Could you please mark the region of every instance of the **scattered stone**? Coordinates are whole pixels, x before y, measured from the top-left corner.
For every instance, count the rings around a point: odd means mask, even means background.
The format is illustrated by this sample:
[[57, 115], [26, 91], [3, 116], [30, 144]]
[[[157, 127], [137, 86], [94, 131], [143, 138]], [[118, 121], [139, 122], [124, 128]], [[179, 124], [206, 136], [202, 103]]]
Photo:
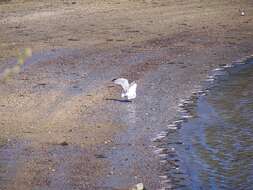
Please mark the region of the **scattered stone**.
[[105, 139], [104, 144], [108, 144], [112, 142], [111, 140], [106, 140]]
[[171, 61], [169, 62], [165, 62], [165, 64], [170, 65], [177, 64], [175, 62]]
[[80, 39], [74, 38], [69, 38], [68, 41], [80, 41]]
[[53, 172], [57, 171], [53, 168], [49, 167], [48, 169]]
[[40, 87], [44, 87], [48, 84], [46, 83], [37, 83], [37, 84], [32, 87], [35, 88]]
[[143, 184], [144, 183], [139, 183], [135, 185], [131, 190], [145, 190], [145, 188]]
[[33, 133], [30, 131], [24, 131], [24, 133]]
[[106, 157], [106, 156], [102, 154], [95, 154], [95, 157], [101, 159], [107, 158]]
[[180, 61], [178, 62], [176, 63], [180, 65], [185, 64], [185, 63]]
[[61, 146], [65, 146], [70, 145], [65, 141], [64, 141], [60, 143]]

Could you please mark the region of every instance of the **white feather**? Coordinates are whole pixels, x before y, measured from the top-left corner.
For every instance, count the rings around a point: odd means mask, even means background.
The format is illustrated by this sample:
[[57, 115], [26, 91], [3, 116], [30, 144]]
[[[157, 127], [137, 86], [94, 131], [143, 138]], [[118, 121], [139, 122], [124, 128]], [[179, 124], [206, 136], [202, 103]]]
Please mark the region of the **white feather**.
[[114, 83], [119, 85], [123, 88], [124, 92], [128, 92], [127, 91], [129, 87], [129, 83], [127, 79], [123, 78], [119, 78], [115, 80], [114, 79]]

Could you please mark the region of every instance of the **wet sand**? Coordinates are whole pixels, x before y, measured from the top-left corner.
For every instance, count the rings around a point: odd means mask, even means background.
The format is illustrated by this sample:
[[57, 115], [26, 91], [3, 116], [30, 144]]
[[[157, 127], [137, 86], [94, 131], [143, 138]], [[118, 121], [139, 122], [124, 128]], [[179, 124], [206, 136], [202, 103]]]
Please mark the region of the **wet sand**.
[[[142, 182], [149, 189], [158, 189], [164, 187], [174, 187], [171, 183], [162, 184], [164, 171], [171, 169], [161, 167], [152, 139], [178, 116], [177, 106], [181, 99], [189, 98], [212, 69], [252, 54], [253, 44], [253, 3], [249, 1], [178, 1], [174, 0], [138, 1], [49, 1], [45, 0], [40, 2], [28, 1], [12, 1], [8, 3], [0, 3], [0, 71], [13, 66], [17, 52], [29, 47], [33, 49], [33, 56], [27, 59], [22, 71], [11, 80], [0, 84], [0, 144], [0, 189], [123, 189], [128, 189], [138, 182]], [[111, 80], [120, 76], [125, 77], [138, 82], [137, 97], [132, 103], [119, 102], [120, 88], [112, 84]], [[244, 9], [246, 15], [242, 17], [239, 9]]]

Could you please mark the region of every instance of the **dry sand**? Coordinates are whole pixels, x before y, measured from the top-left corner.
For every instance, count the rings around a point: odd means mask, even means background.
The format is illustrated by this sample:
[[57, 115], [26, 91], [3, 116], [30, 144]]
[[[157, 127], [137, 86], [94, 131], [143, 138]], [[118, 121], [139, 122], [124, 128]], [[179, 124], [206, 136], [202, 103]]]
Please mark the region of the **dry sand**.
[[[47, 0], [35, 1], [12, 0], [8, 2], [0, 1], [0, 73], [14, 65], [18, 52], [28, 47], [33, 50], [33, 56], [27, 59], [20, 73], [14, 76], [11, 80], [0, 83], [0, 189], [14, 190], [47, 189], [127, 189], [139, 182], [143, 182], [148, 189], [157, 189], [163, 187], [160, 176], [163, 169], [159, 164], [159, 159], [153, 152], [151, 139], [168, 125], [177, 115], [177, 106], [181, 99], [189, 97], [194, 89], [197, 89], [208, 73], [212, 69], [252, 54], [253, 46], [253, 2], [249, 0], [200, 1], [168, 0], [117, 0], [51, 1]], [[126, 77], [138, 82], [137, 99], [130, 103], [119, 102], [120, 89], [111, 83], [112, 79], [120, 76]], [[240, 10], [245, 10], [245, 15], [241, 16]], [[172, 182], [166, 186], [174, 187]]]

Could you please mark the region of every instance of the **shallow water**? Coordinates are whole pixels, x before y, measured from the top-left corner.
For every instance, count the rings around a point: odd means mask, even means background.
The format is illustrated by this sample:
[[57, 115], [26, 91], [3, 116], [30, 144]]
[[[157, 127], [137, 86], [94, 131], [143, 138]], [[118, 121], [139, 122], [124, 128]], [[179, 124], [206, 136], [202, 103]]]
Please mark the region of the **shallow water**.
[[196, 103], [196, 107], [190, 109], [194, 117], [183, 124], [177, 137], [182, 141], [183, 145], [177, 145], [178, 154], [180, 162], [180, 169], [184, 175], [184, 179], [179, 189], [243, 189], [245, 190], [253, 188], [253, 60], [249, 60], [245, 65], [238, 65], [234, 67], [224, 69], [213, 83], [212, 83], [207, 95], [199, 97]]

